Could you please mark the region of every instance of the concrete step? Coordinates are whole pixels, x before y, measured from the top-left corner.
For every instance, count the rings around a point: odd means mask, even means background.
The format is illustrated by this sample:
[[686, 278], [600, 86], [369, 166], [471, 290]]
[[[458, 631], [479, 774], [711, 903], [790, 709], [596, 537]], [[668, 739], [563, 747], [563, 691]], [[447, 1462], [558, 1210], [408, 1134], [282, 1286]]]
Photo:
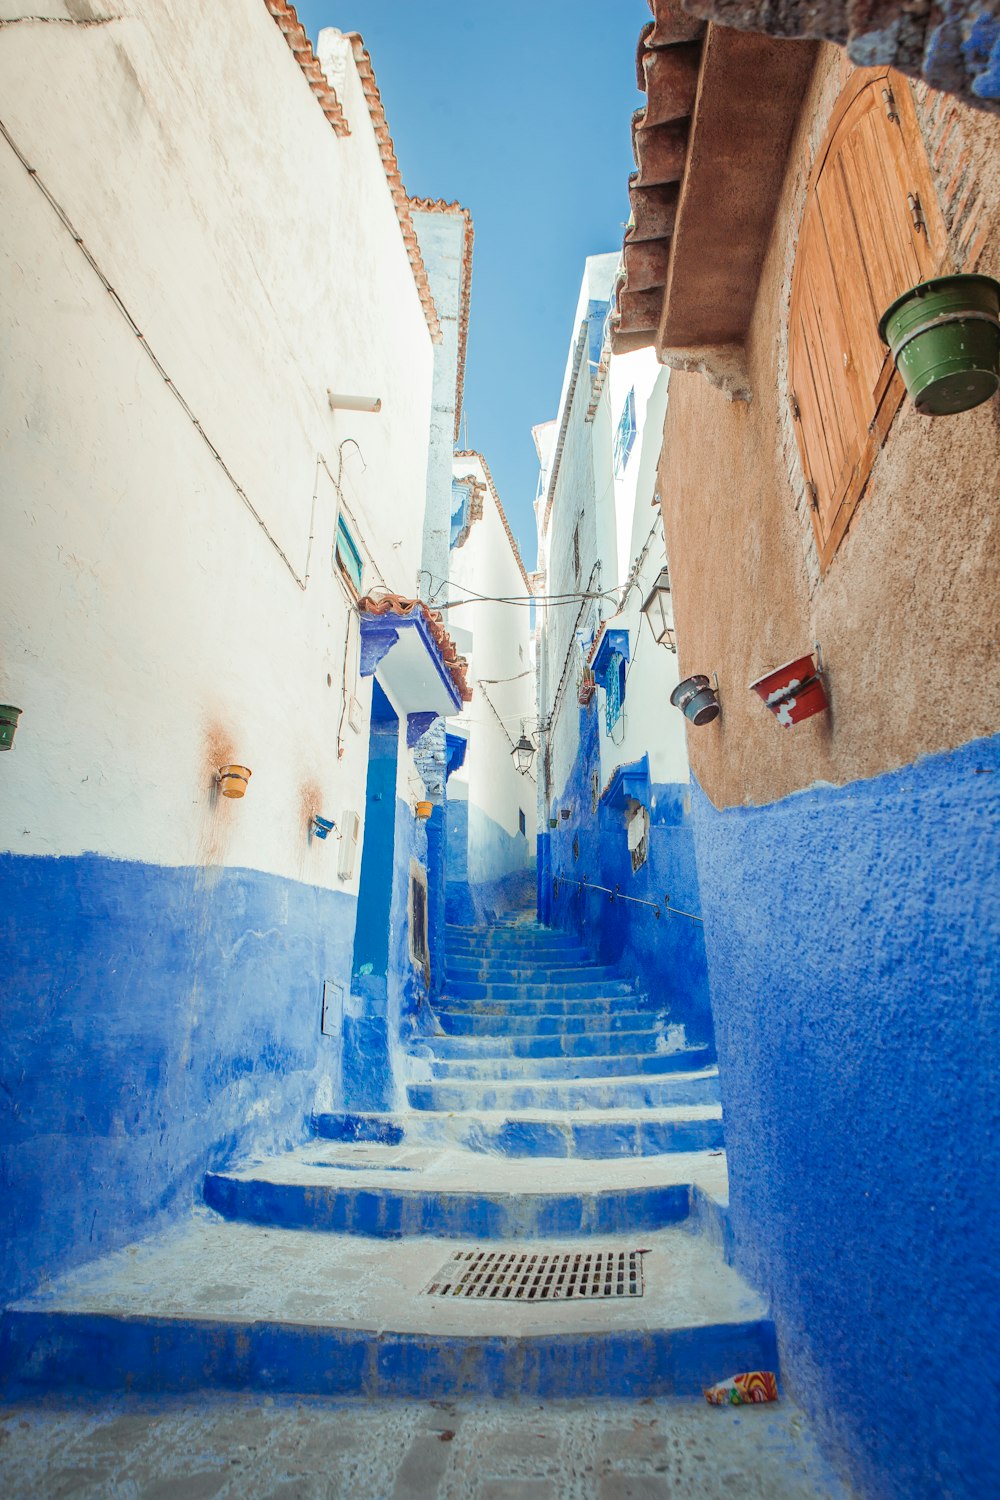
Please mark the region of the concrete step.
[[[738, 1370], [776, 1367], [776, 1337], [764, 1305], [706, 1240], [679, 1227], [600, 1242], [600, 1249], [644, 1249], [644, 1296], [531, 1303], [431, 1297], [420, 1294], [458, 1247], [453, 1239], [359, 1240], [352, 1236], [225, 1222], [204, 1210], [168, 1233], [91, 1263], [5, 1311], [1, 1350], [11, 1397], [71, 1389], [165, 1393], [217, 1389], [332, 1396], [409, 1397], [430, 1400], [476, 1395], [528, 1399], [547, 1397], [697, 1395], [704, 1386]], [[529, 1241], [531, 1251], [595, 1248], [594, 1240]]]
[[[546, 1110], [467, 1112], [415, 1111], [392, 1117], [403, 1126], [405, 1143], [412, 1145], [461, 1147], [466, 1150], [511, 1157], [575, 1157], [593, 1159], [633, 1157], [721, 1149], [724, 1143], [721, 1107], [717, 1104], [670, 1106], [659, 1109], [605, 1109], [559, 1114]], [[312, 1123], [321, 1138], [331, 1132], [342, 1140], [342, 1115], [318, 1115]]]
[[621, 1009], [595, 1015], [588, 1012], [573, 1014], [537, 1014], [519, 1015], [497, 1010], [471, 1012], [441, 1008], [435, 1013], [443, 1032], [450, 1035], [487, 1036], [492, 1035], [525, 1036], [582, 1033], [597, 1025], [605, 1032], [652, 1030], [654, 1012]]
[[598, 978], [572, 982], [552, 981], [547, 974], [539, 974], [534, 979], [521, 982], [493, 982], [486, 984], [481, 982], [446, 978], [443, 988], [445, 998], [468, 999], [564, 999], [599, 1000], [617, 997], [636, 997], [635, 988], [629, 983], [618, 979], [610, 980]]
[[651, 1013], [644, 1013], [641, 1027], [631, 1031], [612, 1031], [605, 1029], [582, 1032], [567, 1032], [559, 1028], [548, 1034], [534, 1035], [529, 1032], [514, 1034], [445, 1034], [423, 1037], [410, 1048], [426, 1049], [427, 1055], [442, 1059], [519, 1057], [532, 1058], [582, 1057], [615, 1054], [654, 1053], [673, 1029], [658, 1021], [651, 1021]]
[[719, 1094], [717, 1069], [713, 1067], [698, 1072], [573, 1080], [538, 1079], [532, 1081], [457, 1079], [427, 1083], [410, 1083], [405, 1088], [411, 1110], [478, 1112], [500, 1110], [511, 1112], [538, 1110], [561, 1112], [584, 1110], [642, 1110], [681, 1105], [716, 1104]]
[[[569, 1079], [657, 1074], [700, 1069], [715, 1063], [714, 1049], [709, 1047], [692, 1047], [671, 1052], [577, 1057], [554, 1056], [521, 1058], [513, 1057], [430, 1059], [431, 1076], [435, 1079], [479, 1079], [483, 1080], [522, 1079]], [[411, 1053], [415, 1067], [429, 1060], [415, 1048]]]
[[436, 1007], [458, 1014], [500, 1017], [511, 1016], [578, 1016], [591, 1018], [596, 1026], [602, 1018], [629, 1010], [641, 1010], [653, 1022], [661, 1017], [664, 1012], [648, 1006], [644, 998], [634, 994], [600, 997], [546, 997], [533, 994], [520, 997], [466, 997], [445, 993], [434, 1003]]
[[619, 981], [623, 977], [617, 966], [584, 964], [511, 965], [503, 961], [462, 963], [446, 960], [444, 975], [445, 981], [453, 979], [483, 983], [520, 983], [541, 978], [545, 983], [584, 982], [595, 980]]
[[260, 1224], [380, 1238], [427, 1234], [445, 1238], [512, 1239], [618, 1234], [663, 1228], [688, 1217], [690, 1191], [697, 1187], [721, 1200], [727, 1191], [724, 1155], [705, 1152], [597, 1163], [566, 1158], [528, 1163], [499, 1158], [485, 1164], [482, 1154], [454, 1149], [344, 1145], [315, 1141], [290, 1153], [206, 1174], [204, 1201], [225, 1218]]
[[578, 947], [554, 948], [550, 947], [522, 946], [514, 949], [498, 948], [484, 944], [465, 947], [445, 946], [444, 955], [446, 964], [467, 965], [471, 963], [492, 965], [507, 964], [513, 966], [544, 967], [572, 966], [589, 967], [593, 958], [585, 949]]

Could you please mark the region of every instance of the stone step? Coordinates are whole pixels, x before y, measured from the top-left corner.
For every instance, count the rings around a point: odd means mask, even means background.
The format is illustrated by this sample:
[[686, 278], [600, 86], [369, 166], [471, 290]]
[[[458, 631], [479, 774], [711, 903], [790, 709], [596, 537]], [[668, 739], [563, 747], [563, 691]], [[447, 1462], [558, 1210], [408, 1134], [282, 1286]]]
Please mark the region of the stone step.
[[632, 1031], [612, 1031], [605, 1029], [582, 1032], [566, 1032], [560, 1029], [539, 1036], [529, 1032], [509, 1035], [487, 1034], [443, 1034], [423, 1037], [410, 1048], [426, 1049], [426, 1055], [442, 1059], [519, 1057], [528, 1058], [586, 1057], [614, 1054], [654, 1053], [672, 1028], [659, 1023], [650, 1024], [650, 1013], [644, 1013], [642, 1027]]
[[484, 983], [518, 983], [540, 979], [548, 983], [569, 983], [602, 980], [618, 981], [623, 977], [617, 966], [580, 964], [552, 965], [509, 965], [504, 961], [463, 963], [446, 960], [444, 975], [445, 981], [453, 979]]
[[611, 1011], [596, 1015], [586, 1012], [580, 1014], [522, 1015], [496, 1012], [480, 1013], [441, 1009], [435, 1012], [443, 1033], [450, 1035], [487, 1036], [491, 1035], [526, 1036], [583, 1033], [597, 1022], [603, 1031], [625, 1032], [651, 1029], [652, 1012], [631, 1010]]
[[[407, 1145], [452, 1146], [493, 1155], [520, 1157], [577, 1157], [591, 1159], [632, 1157], [720, 1149], [724, 1146], [722, 1112], [718, 1103], [643, 1110], [597, 1110], [558, 1114], [545, 1110], [470, 1112], [414, 1111], [391, 1118], [402, 1124]], [[330, 1132], [342, 1140], [342, 1115], [320, 1115], [313, 1119], [317, 1134], [324, 1138]]]
[[487, 964], [491, 966], [501, 964], [522, 967], [537, 967], [546, 968], [562, 966], [591, 967], [593, 962], [591, 954], [581, 948], [548, 948], [524, 947], [516, 949], [500, 949], [487, 945], [471, 945], [467, 948], [445, 947], [444, 958], [447, 965]]
[[[437, 1400], [476, 1395], [513, 1398], [697, 1396], [703, 1387], [740, 1369], [777, 1368], [775, 1332], [762, 1299], [750, 1290], [708, 1241], [679, 1227], [599, 1241], [600, 1249], [643, 1249], [644, 1296], [520, 1303], [422, 1296], [422, 1291], [459, 1247], [454, 1240], [426, 1238], [359, 1241], [357, 1237], [226, 1222], [204, 1211], [169, 1232], [88, 1264], [6, 1310], [1, 1328], [10, 1397], [72, 1390], [161, 1394], [210, 1390]], [[598, 1248], [593, 1239], [528, 1241], [531, 1252]]]
[[630, 983], [617, 979], [610, 980], [598, 978], [575, 982], [552, 981], [544, 974], [524, 982], [481, 982], [447, 978], [444, 983], [443, 992], [445, 999], [566, 999], [599, 1000], [621, 997], [635, 998], [636, 992]]
[[501, 1018], [519, 1016], [574, 1016], [591, 1018], [595, 1025], [605, 1018], [626, 1011], [642, 1011], [653, 1025], [666, 1012], [648, 1005], [644, 997], [629, 993], [625, 995], [598, 997], [548, 997], [535, 994], [515, 997], [469, 997], [444, 994], [435, 1004], [435, 1008], [458, 1014]]
[[656, 1109], [673, 1105], [696, 1105], [717, 1103], [719, 1096], [717, 1068], [712, 1067], [699, 1072], [572, 1080], [537, 1079], [533, 1081], [457, 1079], [427, 1083], [409, 1083], [405, 1090], [412, 1110], [481, 1112], [501, 1110], [511, 1112], [539, 1110], [559, 1112], [586, 1110]]
[[[714, 1049], [710, 1047], [693, 1047], [658, 1053], [572, 1057], [558, 1056], [521, 1058], [513, 1057], [430, 1059], [431, 1076], [435, 1079], [479, 1079], [483, 1080], [522, 1079], [569, 1079], [626, 1076], [640, 1074], [657, 1074], [699, 1069], [715, 1063]], [[413, 1050], [414, 1065], [429, 1061]]]
[[380, 1238], [414, 1235], [495, 1240], [618, 1234], [663, 1228], [688, 1217], [690, 1191], [696, 1187], [722, 1198], [726, 1192], [725, 1157], [704, 1152], [596, 1163], [565, 1158], [528, 1164], [498, 1157], [485, 1168], [482, 1154], [454, 1149], [344, 1145], [317, 1140], [290, 1153], [207, 1174], [203, 1193], [207, 1204], [229, 1220]]
[[578, 940], [567, 934], [544, 933], [538, 934], [498, 933], [491, 931], [472, 935], [455, 933], [449, 930], [445, 932], [444, 946], [446, 952], [508, 954], [550, 952], [558, 957], [570, 953], [589, 954], [589, 950]]

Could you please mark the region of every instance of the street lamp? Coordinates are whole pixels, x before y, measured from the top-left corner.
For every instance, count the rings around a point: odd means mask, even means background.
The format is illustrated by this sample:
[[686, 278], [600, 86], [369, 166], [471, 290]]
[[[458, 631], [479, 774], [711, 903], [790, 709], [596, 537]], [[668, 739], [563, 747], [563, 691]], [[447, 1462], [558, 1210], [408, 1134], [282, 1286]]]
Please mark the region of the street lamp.
[[526, 734], [522, 724], [520, 739], [512, 749], [512, 758], [519, 774], [525, 775], [530, 771], [535, 753], [535, 747]]
[[677, 648], [672, 621], [670, 577], [668, 568], [664, 565], [660, 571], [640, 609], [647, 620], [655, 641], [676, 653]]

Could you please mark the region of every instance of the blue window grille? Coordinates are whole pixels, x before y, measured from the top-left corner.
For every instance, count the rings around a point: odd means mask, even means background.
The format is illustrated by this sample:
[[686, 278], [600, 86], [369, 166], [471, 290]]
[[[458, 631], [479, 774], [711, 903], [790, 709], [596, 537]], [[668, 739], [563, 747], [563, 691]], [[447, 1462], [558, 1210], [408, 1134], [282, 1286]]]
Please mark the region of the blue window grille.
[[609, 736], [621, 717], [623, 700], [623, 690], [625, 671], [625, 659], [620, 653], [612, 651], [608, 658], [605, 688], [605, 720], [606, 730]]
[[635, 413], [634, 386], [627, 395], [619, 421], [614, 441], [613, 454], [614, 472], [616, 477], [620, 477], [626, 468], [634, 443], [637, 432]]
[[338, 520], [337, 526], [335, 550], [337, 564], [359, 593], [361, 592], [363, 568], [362, 556], [350, 533], [349, 529], [342, 515]]

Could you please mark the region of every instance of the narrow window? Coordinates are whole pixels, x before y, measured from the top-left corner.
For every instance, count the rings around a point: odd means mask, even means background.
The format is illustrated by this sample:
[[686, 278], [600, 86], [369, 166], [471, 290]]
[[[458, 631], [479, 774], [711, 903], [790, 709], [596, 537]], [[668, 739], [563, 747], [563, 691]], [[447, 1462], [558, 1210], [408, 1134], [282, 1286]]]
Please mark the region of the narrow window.
[[361, 593], [363, 570], [363, 563], [360, 551], [353, 539], [345, 519], [341, 516], [338, 520], [336, 536], [335, 553], [338, 568], [357, 593]]
[[640, 806], [636, 808], [628, 823], [627, 841], [631, 859], [633, 874], [647, 861], [648, 853], [649, 816], [646, 809]]
[[614, 476], [619, 477], [624, 473], [633, 447], [637, 431], [636, 424], [634, 386], [627, 395], [620, 417], [614, 441], [613, 452]]
[[578, 581], [580, 577], [581, 567], [580, 536], [579, 527], [579, 521], [574, 529], [572, 540], [574, 578]]
[[[828, 567], [849, 524], [903, 395], [903, 384], [877, 331], [880, 317], [898, 295], [942, 269], [944, 230], [907, 81], [884, 70], [854, 74], [834, 112], [832, 125], [809, 187], [794, 266], [789, 328], [789, 394], [821, 567]], [[894, 109], [888, 110], [883, 97], [890, 77]]]
[[625, 657], [614, 651], [609, 654], [606, 678], [605, 701], [605, 722], [606, 732], [610, 735], [621, 717], [625, 693]]
[[429, 975], [428, 916], [427, 907], [427, 880], [425, 871], [420, 867], [411, 865], [409, 889], [409, 937], [410, 955], [414, 964], [424, 969], [425, 977]]
[[518, 817], [519, 833], [523, 836], [526, 832], [526, 819], [524, 810], [518, 809]]

